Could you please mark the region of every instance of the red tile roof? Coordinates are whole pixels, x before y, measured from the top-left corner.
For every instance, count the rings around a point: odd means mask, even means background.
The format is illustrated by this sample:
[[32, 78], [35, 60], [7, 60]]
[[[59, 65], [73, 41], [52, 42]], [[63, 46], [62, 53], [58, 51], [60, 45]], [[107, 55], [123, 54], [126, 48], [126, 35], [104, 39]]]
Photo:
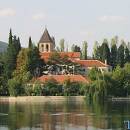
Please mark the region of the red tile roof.
[[38, 80], [44, 83], [46, 81], [52, 78], [53, 79], [55, 79], [58, 83], [63, 84], [65, 80], [70, 79], [71, 82], [77, 82], [88, 83], [91, 81], [89, 79], [84, 77], [81, 75], [44, 75], [40, 77], [39, 76]]
[[90, 67], [106, 67], [110, 66], [98, 60], [76, 60], [73, 62], [83, 65], [81, 66]]
[[[61, 57], [68, 56], [68, 58], [73, 59], [80, 58], [80, 52], [58, 52], [58, 53]], [[49, 57], [55, 52], [42, 52], [44, 53], [40, 53], [41, 57], [41, 59], [45, 59], [43, 60], [48, 61]]]

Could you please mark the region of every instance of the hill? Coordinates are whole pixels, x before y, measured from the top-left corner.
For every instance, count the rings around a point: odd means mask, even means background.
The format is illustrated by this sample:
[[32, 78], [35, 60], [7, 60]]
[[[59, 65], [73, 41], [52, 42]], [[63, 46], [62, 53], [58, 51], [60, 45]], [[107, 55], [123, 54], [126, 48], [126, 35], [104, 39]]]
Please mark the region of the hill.
[[6, 51], [7, 49], [8, 44], [4, 42], [0, 41], [0, 53]]

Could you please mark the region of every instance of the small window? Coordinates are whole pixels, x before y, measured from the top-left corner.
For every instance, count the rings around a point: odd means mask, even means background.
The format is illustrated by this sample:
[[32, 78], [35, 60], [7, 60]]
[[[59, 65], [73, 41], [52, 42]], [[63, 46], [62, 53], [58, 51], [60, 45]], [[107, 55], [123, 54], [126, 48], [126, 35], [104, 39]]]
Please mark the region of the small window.
[[49, 47], [47, 43], [46, 48], [47, 53], [49, 51]]
[[44, 45], [42, 43], [41, 47], [43, 53], [44, 50]]

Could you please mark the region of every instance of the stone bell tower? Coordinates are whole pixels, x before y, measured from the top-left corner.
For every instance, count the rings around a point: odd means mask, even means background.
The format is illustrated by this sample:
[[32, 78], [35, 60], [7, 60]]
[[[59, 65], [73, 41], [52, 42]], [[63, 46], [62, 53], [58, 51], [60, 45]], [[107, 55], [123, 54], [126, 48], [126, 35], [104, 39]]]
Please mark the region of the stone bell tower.
[[55, 41], [54, 37], [51, 38], [48, 32], [47, 28], [45, 28], [45, 30], [38, 44], [39, 52], [43, 53], [44, 52], [50, 52], [54, 51], [55, 45]]

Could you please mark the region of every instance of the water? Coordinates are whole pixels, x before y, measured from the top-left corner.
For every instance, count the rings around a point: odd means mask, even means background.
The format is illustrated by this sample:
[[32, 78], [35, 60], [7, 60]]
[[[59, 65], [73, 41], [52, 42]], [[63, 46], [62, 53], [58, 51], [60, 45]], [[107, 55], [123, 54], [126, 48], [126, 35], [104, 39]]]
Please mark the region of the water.
[[65, 101], [67, 102], [59, 103], [32, 103], [24, 104], [0, 103], [0, 130], [126, 130], [122, 127], [124, 127], [124, 120], [130, 120], [130, 103], [124, 102], [120, 102], [116, 103], [108, 102], [104, 104], [96, 104], [92, 105], [87, 103], [88, 102], [77, 102], [77, 103], [69, 101]]

